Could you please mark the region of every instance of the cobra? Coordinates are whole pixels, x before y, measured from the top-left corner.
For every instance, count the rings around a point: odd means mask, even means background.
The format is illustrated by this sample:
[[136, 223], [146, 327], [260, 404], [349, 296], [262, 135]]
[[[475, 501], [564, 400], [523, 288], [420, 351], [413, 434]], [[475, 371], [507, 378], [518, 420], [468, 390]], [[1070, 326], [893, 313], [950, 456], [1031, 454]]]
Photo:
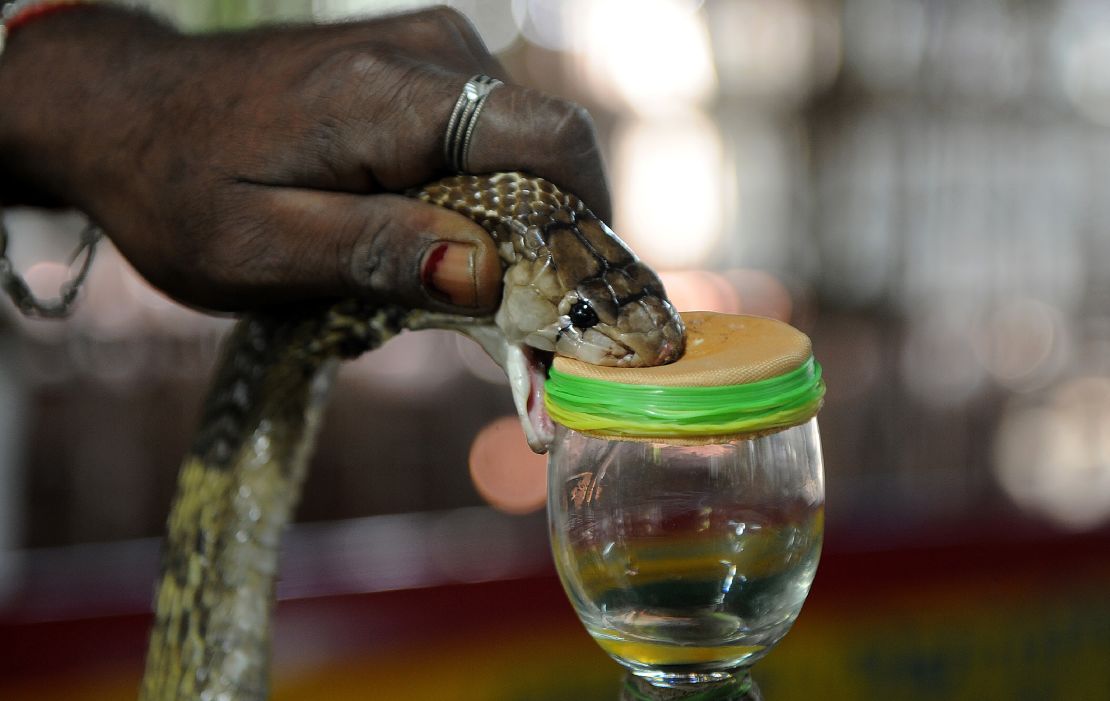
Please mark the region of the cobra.
[[483, 176], [461, 175], [436, 182], [412, 194], [419, 199], [460, 212], [483, 226], [495, 240], [504, 269], [502, 302], [492, 318], [461, 317], [350, 300], [329, 305], [315, 304], [275, 313], [254, 313], [241, 319], [228, 337], [193, 445], [182, 466], [170, 516], [141, 698], [149, 700], [188, 699], [235, 701], [265, 698], [268, 690], [269, 642], [280, 538], [296, 504], [337, 362], [374, 348], [405, 329], [450, 328], [474, 338], [505, 369], [528, 442], [539, 453], [552, 441], [553, 425], [543, 406], [545, 367], [554, 352], [602, 365], [635, 366], [669, 363], [683, 353], [684, 329], [657, 276], [575, 197], [544, 180], [513, 172]]

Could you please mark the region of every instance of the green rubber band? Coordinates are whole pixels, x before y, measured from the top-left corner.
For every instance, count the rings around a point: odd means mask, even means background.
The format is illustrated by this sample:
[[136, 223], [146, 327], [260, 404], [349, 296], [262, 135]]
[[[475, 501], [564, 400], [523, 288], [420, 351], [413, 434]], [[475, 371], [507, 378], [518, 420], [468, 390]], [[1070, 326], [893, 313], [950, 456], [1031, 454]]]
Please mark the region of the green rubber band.
[[575, 430], [620, 436], [674, 438], [758, 433], [803, 423], [818, 412], [825, 392], [821, 367], [812, 356], [794, 371], [764, 380], [745, 384], [710, 387], [674, 387], [617, 383], [568, 375], [552, 368], [546, 385], [545, 403], [553, 421]]

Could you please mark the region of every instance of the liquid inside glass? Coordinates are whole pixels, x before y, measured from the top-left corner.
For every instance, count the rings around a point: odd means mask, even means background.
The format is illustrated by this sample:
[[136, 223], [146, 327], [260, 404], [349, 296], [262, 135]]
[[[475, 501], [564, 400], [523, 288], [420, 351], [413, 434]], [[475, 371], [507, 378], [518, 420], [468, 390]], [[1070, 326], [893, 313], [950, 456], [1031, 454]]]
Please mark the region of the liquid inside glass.
[[553, 550], [560, 575], [574, 606], [590, 634], [615, 659], [639, 675], [655, 680], [692, 682], [723, 678], [731, 671], [751, 665], [783, 637], [799, 613], [814, 577], [820, 552], [824, 518], [820, 457], [815, 423], [760, 438], [720, 445], [690, 446], [601, 440], [567, 432], [552, 455], [550, 512]]

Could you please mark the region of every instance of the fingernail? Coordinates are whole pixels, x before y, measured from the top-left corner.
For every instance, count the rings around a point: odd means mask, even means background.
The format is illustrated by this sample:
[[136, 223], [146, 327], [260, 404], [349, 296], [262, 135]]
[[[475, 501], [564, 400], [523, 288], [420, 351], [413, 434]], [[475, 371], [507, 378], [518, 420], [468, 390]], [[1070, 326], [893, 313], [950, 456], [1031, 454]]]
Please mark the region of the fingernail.
[[477, 283], [475, 272], [476, 248], [468, 244], [449, 242], [433, 246], [426, 254], [422, 269], [422, 280], [424, 288], [448, 300], [454, 305], [462, 307], [477, 307], [478, 296]]

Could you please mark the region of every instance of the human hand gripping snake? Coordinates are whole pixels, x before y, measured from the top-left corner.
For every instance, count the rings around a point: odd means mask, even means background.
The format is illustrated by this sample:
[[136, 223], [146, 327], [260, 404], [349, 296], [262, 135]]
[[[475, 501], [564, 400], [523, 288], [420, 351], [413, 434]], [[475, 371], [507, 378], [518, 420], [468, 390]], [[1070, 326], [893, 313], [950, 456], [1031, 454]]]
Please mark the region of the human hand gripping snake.
[[463, 175], [443, 179], [411, 194], [421, 200], [452, 209], [479, 223], [494, 238], [504, 269], [502, 301], [494, 317], [463, 317], [352, 300], [246, 315], [230, 333], [203, 410], [201, 426], [180, 471], [177, 493], [172, 507], [141, 698], [148, 700], [244, 701], [268, 696], [269, 642], [280, 537], [296, 505], [338, 360], [370, 351], [404, 329], [450, 328], [473, 338], [505, 369], [530, 447], [543, 453], [552, 439], [554, 427], [543, 406], [543, 383], [552, 352], [597, 364], [631, 367], [669, 363], [683, 352], [684, 329], [659, 280], [579, 199], [547, 181], [514, 172], [479, 176]]

